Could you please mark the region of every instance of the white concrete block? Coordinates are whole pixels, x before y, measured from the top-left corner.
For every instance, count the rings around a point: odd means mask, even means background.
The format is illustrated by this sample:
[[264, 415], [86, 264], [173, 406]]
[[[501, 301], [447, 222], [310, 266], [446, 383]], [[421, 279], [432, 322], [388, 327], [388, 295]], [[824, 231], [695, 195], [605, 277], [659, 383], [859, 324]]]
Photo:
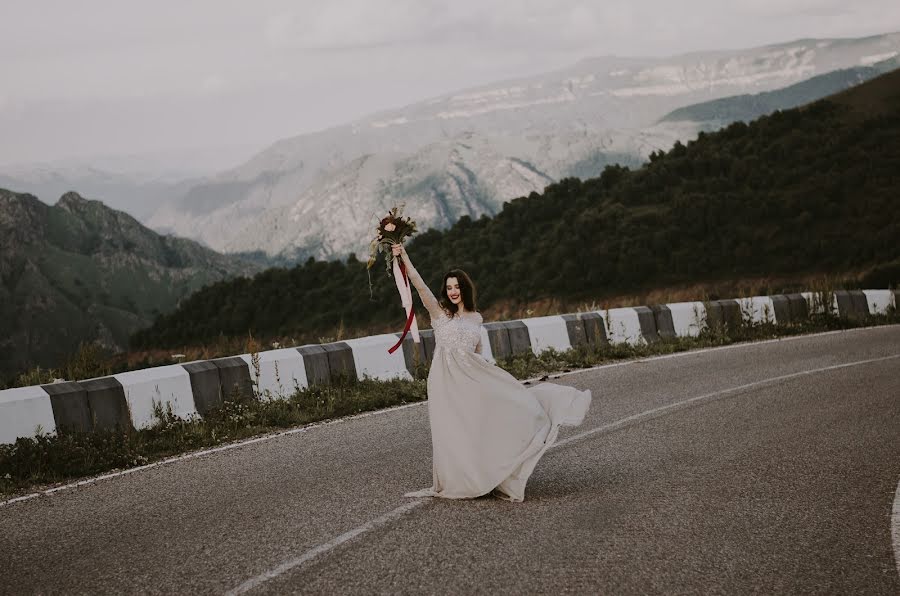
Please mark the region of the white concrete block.
[[393, 334], [378, 335], [349, 340], [345, 342], [351, 347], [358, 377], [362, 379], [366, 376], [377, 379], [385, 380], [398, 378], [407, 379], [412, 378], [406, 366], [402, 348], [398, 348], [392, 355], [387, 350], [397, 343], [398, 337]]
[[41, 427], [42, 432], [56, 434], [56, 426], [49, 395], [40, 386], [30, 386], [0, 391], [0, 444], [13, 443], [20, 437], [30, 438], [36, 435], [37, 427]]
[[[822, 293], [818, 292], [802, 292], [800, 293], [806, 301], [808, 306], [808, 310], [810, 314], [825, 314], [825, 306], [822, 300]], [[837, 302], [836, 297], [833, 300], [833, 312], [837, 312]]]
[[675, 331], [677, 337], [695, 337], [699, 335], [704, 327], [706, 313], [704, 303], [699, 302], [690, 302], [670, 303], [666, 305], [672, 313], [673, 324]]
[[112, 376], [122, 385], [132, 418], [132, 423], [136, 429], [149, 427], [159, 420], [153, 414], [153, 402], [161, 404], [164, 410], [170, 404], [174, 414], [183, 419], [188, 419], [198, 415], [195, 405], [189, 374], [181, 365], [170, 365], [119, 373]]
[[737, 299], [740, 306], [743, 320], [748, 320], [748, 318], [754, 323], [775, 323], [775, 311], [773, 302], [771, 298], [767, 296], [753, 296], [751, 297], [739, 298]]
[[299, 389], [304, 389], [308, 387], [308, 380], [302, 356], [296, 348], [282, 348], [258, 353], [259, 359], [257, 371], [250, 354], [239, 355], [248, 365], [250, 372], [251, 380], [254, 384], [262, 399], [286, 399], [290, 397]]
[[866, 296], [870, 314], [886, 314], [889, 307], [894, 306], [894, 293], [890, 290], [862, 290]]
[[560, 351], [565, 351], [572, 348], [565, 321], [560, 315], [522, 319], [528, 329], [533, 352], [537, 355], [550, 348]]
[[633, 345], [637, 345], [645, 343], [641, 330], [638, 314], [634, 309], [625, 307], [627, 308], [616, 308], [603, 311], [597, 311], [603, 319], [606, 330], [610, 343], [620, 343], [624, 342]]

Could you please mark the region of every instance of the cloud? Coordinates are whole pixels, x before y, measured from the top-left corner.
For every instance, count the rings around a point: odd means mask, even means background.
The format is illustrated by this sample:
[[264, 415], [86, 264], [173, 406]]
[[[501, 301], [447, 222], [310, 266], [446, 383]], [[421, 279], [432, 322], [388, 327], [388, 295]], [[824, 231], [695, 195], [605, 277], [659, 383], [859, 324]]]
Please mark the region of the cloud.
[[[751, 47], [809, 37], [854, 37], [900, 30], [900, 5], [894, 0], [730, 0], [688, 0], [678, 3], [665, 0], [482, 0], [266, 0], [238, 3], [204, 0], [127, 3], [104, 0], [33, 0], [4, 7], [0, 28], [0, 70], [3, 74], [0, 109], [5, 144], [0, 144], [0, 159], [22, 159], [25, 146], [35, 155], [48, 158], [62, 150], [113, 152], [130, 148], [154, 148], [202, 138], [213, 144], [222, 142], [253, 143], [342, 123], [372, 112], [492, 82], [564, 68], [592, 55], [664, 56], [693, 51]], [[245, 128], [222, 127], [239, 112]], [[147, 124], [145, 128], [129, 129], [121, 123]], [[85, 146], [70, 147], [73, 137]]]
[[216, 93], [226, 89], [226, 80], [220, 74], [209, 74], [201, 80], [200, 85], [201, 90], [206, 93]]
[[400, 48], [412, 51], [420, 47], [461, 49], [470, 54], [479, 51], [561, 52], [590, 54], [607, 53], [622, 55], [663, 55], [698, 50], [757, 45], [799, 37], [830, 36], [843, 28], [858, 36], [859, 29], [889, 22], [900, 28], [900, 7], [886, 0], [876, 0], [870, 3], [848, 3], [841, 0], [735, 0], [726, 4], [716, 0], [691, 0], [681, 3], [623, 0], [519, 0], [513, 9], [507, 1], [475, 0], [333, 0], [289, 8], [264, 20], [263, 35], [270, 47], [277, 50], [328, 52]]
[[435, 10], [440, 11], [440, 4], [426, 0], [396, 0], [386, 3], [380, 3], [363, 0], [335, 0], [295, 12], [278, 14], [267, 19], [264, 28], [265, 39], [274, 47], [337, 50], [393, 45], [418, 41], [426, 39], [436, 20]]
[[612, 29], [621, 30], [635, 25], [636, 15], [632, 4], [625, 2], [613, 6], [579, 0], [557, 0], [553, 2], [521, 0], [512, 11], [507, 4], [461, 0], [451, 3], [432, 0], [394, 0], [380, 3], [369, 0], [334, 0], [329, 3], [300, 11], [279, 13], [266, 19], [263, 29], [265, 38], [272, 47], [317, 50], [344, 50], [415, 45], [473, 45], [482, 47], [531, 48], [569, 48], [597, 44], [598, 37]]

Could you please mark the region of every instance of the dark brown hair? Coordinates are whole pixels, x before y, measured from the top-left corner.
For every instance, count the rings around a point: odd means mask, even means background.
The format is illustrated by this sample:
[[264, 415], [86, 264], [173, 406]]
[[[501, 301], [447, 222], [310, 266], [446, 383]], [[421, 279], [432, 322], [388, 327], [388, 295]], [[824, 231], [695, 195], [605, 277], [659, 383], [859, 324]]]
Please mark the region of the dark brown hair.
[[463, 304], [468, 311], [476, 312], [476, 292], [475, 285], [467, 274], [463, 271], [459, 269], [452, 269], [444, 275], [440, 296], [440, 301], [443, 308], [452, 315], [456, 314], [458, 310], [458, 306], [450, 301], [447, 292], [447, 280], [451, 277], [457, 278], [459, 285]]

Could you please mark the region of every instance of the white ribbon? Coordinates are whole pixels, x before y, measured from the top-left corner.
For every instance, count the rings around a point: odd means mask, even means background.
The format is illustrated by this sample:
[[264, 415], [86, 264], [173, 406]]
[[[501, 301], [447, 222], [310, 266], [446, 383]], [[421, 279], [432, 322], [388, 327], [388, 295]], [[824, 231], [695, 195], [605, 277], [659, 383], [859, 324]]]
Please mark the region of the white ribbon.
[[[407, 320], [413, 307], [413, 301], [411, 289], [407, 279], [405, 282], [403, 273], [400, 269], [398, 258], [394, 258], [392, 267], [394, 279], [401, 297], [402, 304], [405, 310]], [[416, 317], [413, 316], [410, 332], [415, 343], [419, 343], [420, 339]]]

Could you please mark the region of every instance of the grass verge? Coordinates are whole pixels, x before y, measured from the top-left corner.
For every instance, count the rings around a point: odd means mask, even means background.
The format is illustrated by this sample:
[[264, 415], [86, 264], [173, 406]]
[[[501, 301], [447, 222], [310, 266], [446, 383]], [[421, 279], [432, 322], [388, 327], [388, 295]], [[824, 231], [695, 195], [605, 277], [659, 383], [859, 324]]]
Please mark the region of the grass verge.
[[[147, 464], [170, 456], [311, 423], [404, 404], [426, 400], [426, 369], [421, 369], [420, 379], [387, 381], [344, 379], [331, 386], [302, 389], [283, 399], [234, 398], [205, 418], [182, 419], [157, 407], [155, 424], [148, 429], [89, 433], [43, 434], [33, 438], [20, 438], [13, 444], [0, 445], [0, 499], [52, 484]], [[647, 357], [723, 345], [863, 326], [900, 323], [900, 315], [893, 310], [888, 314], [855, 321], [828, 315], [814, 316], [802, 324], [787, 326], [745, 323], [733, 329], [722, 328], [705, 331], [697, 337], [675, 338], [639, 345], [616, 344], [597, 347], [582, 346], [562, 352], [549, 349], [538, 357], [529, 353], [501, 360], [497, 364], [517, 378], [524, 379], [595, 366], [610, 362]]]

